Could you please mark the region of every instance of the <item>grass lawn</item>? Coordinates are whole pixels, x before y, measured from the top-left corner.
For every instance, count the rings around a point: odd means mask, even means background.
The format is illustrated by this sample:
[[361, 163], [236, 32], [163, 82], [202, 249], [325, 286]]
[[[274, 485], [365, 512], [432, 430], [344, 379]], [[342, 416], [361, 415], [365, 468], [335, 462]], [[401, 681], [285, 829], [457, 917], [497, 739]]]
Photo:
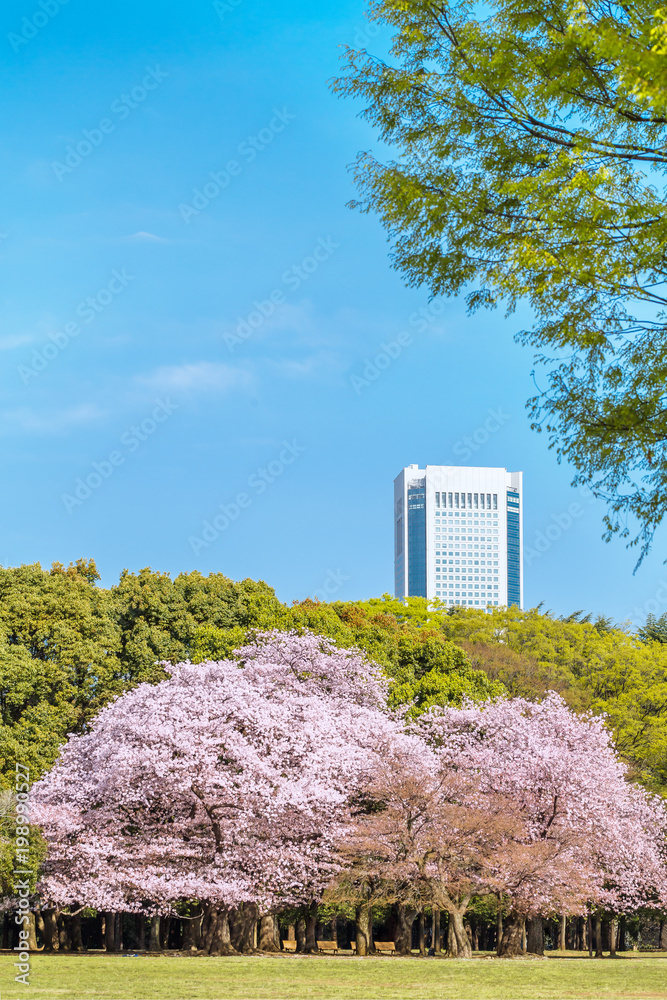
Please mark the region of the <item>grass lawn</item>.
[[559, 1000], [610, 998], [629, 1000], [667, 999], [667, 956], [629, 955], [613, 960], [590, 960], [575, 953], [544, 959], [501, 960], [482, 957], [467, 961], [427, 958], [370, 957], [365, 960], [350, 956], [329, 957], [285, 955], [230, 958], [187, 957], [166, 955], [137, 957], [99, 953], [84, 955], [32, 955], [30, 986], [14, 983], [13, 957], [0, 955], [0, 1000], [61, 1000], [235, 1000], [239, 998], [261, 998], [265, 1000], [358, 1000], [404, 1000], [411, 997], [428, 1000]]

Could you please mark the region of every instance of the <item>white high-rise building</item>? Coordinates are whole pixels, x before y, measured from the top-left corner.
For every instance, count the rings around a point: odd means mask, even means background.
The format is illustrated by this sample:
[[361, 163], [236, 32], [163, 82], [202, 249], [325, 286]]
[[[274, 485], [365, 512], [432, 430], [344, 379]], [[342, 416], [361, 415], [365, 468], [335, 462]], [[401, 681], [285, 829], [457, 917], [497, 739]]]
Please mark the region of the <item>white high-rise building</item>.
[[395, 566], [395, 593], [397, 597], [420, 596], [430, 599], [438, 598], [449, 605], [484, 606], [523, 606], [523, 583], [522, 472], [509, 472], [503, 468], [485, 468], [427, 465], [424, 470], [413, 464], [403, 469], [394, 482]]

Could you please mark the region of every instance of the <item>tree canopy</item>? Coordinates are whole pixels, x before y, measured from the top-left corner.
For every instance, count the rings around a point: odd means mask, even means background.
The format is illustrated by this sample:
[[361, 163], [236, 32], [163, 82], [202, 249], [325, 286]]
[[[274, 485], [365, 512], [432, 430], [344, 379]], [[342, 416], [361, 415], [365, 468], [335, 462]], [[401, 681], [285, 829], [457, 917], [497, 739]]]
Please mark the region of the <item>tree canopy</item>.
[[80, 562], [70, 568], [29, 566], [0, 570], [0, 781], [12, 788], [15, 760], [29, 766], [33, 781], [52, 765], [69, 733], [85, 733], [93, 716], [114, 698], [142, 682], [158, 683], [167, 677], [164, 663], [226, 659], [263, 629], [309, 631], [329, 638], [341, 649], [357, 648], [381, 666], [390, 683], [390, 706], [406, 706], [409, 716], [416, 718], [435, 705], [461, 705], [466, 698], [480, 703], [503, 693], [540, 701], [550, 691], [559, 692], [573, 710], [604, 714], [617, 746], [635, 777], [651, 788], [667, 790], [667, 643], [663, 642], [664, 622], [649, 620], [636, 636], [600, 617], [594, 622], [583, 620], [580, 613], [561, 620], [540, 610], [498, 609], [487, 611], [443, 608], [417, 597], [400, 602], [387, 595], [366, 601], [322, 603], [309, 600], [285, 606], [267, 584], [250, 580], [235, 582], [221, 574], [185, 574], [175, 577], [145, 569], [137, 573], [123, 573], [116, 587], [99, 588], [94, 563]]
[[535, 5], [518, 0], [497, 0], [482, 6], [464, 0], [370, 0], [369, 15], [394, 33], [388, 60], [348, 48], [346, 69], [333, 89], [363, 101], [363, 114], [393, 153], [393, 159], [360, 153], [355, 170], [362, 210], [377, 212], [392, 241], [394, 264], [410, 285], [425, 285], [433, 295], [466, 293], [470, 310], [503, 304], [511, 312], [522, 300], [530, 306], [535, 322], [518, 337], [537, 350], [536, 359], [545, 365], [545, 386], [530, 402], [534, 427], [547, 433], [558, 454], [576, 467], [576, 479], [607, 501], [606, 534], [630, 537], [634, 518], [640, 527], [630, 542], [646, 552], [667, 507], [667, 312], [666, 272], [667, 208], [664, 174], [667, 163], [667, 31], [665, 14], [648, 1], [624, 5], [586, 0], [549, 0]]

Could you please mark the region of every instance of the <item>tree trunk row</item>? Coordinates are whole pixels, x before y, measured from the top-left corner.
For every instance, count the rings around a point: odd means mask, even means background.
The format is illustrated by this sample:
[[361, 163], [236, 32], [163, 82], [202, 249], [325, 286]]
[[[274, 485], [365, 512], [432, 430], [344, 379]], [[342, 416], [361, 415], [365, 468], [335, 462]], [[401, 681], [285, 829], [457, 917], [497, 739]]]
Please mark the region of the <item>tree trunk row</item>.
[[[154, 915], [148, 920], [140, 913], [125, 928], [129, 937], [128, 947], [145, 950], [158, 951], [173, 948], [185, 951], [201, 951], [214, 955], [281, 951], [278, 917], [272, 914], [260, 915], [254, 904], [246, 904], [232, 911], [205, 905], [202, 912], [182, 918]], [[625, 917], [605, 919], [599, 910], [584, 917], [560, 917], [557, 922], [547, 922], [551, 942], [561, 950], [588, 950], [590, 956], [601, 958], [607, 950], [612, 957], [625, 948]], [[31, 951], [39, 951], [37, 931], [41, 936], [46, 951], [84, 951], [80, 912], [69, 913], [52, 907], [30, 913], [28, 946]], [[394, 941], [397, 953], [409, 956], [412, 949], [414, 923], [417, 919], [417, 942], [420, 954], [441, 952], [441, 912], [433, 906], [428, 928], [424, 913], [397, 903], [391, 910], [388, 937]], [[525, 953], [544, 955], [545, 927], [542, 918], [526, 918], [510, 912], [504, 916], [499, 904], [496, 931], [496, 948], [499, 956], [509, 957]], [[465, 908], [446, 913], [446, 950], [450, 957], [472, 957], [472, 948], [485, 950], [488, 942], [493, 946], [493, 930], [473, 915], [465, 922]], [[323, 931], [317, 917], [317, 905], [313, 902], [288, 929], [288, 938], [297, 941], [297, 950], [303, 953], [314, 953]], [[101, 944], [109, 952], [123, 951], [123, 914], [118, 912], [100, 913]], [[356, 949], [360, 957], [374, 952], [371, 906], [366, 903], [356, 907]], [[662, 919], [658, 931], [658, 947], [667, 951], [667, 919]], [[3, 948], [10, 948], [12, 924], [6, 913], [3, 922]], [[332, 924], [333, 939], [338, 940], [335, 918]]]

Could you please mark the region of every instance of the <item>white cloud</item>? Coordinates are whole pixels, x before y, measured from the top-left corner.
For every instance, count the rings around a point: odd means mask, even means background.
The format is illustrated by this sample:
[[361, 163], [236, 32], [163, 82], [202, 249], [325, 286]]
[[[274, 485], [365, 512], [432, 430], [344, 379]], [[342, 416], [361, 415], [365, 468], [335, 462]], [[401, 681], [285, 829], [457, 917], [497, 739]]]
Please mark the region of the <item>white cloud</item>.
[[162, 366], [149, 375], [136, 377], [139, 383], [159, 391], [187, 392], [197, 390], [214, 390], [223, 391], [251, 386], [253, 378], [245, 369], [220, 363], [202, 361], [194, 363], [187, 363], [177, 366]]

